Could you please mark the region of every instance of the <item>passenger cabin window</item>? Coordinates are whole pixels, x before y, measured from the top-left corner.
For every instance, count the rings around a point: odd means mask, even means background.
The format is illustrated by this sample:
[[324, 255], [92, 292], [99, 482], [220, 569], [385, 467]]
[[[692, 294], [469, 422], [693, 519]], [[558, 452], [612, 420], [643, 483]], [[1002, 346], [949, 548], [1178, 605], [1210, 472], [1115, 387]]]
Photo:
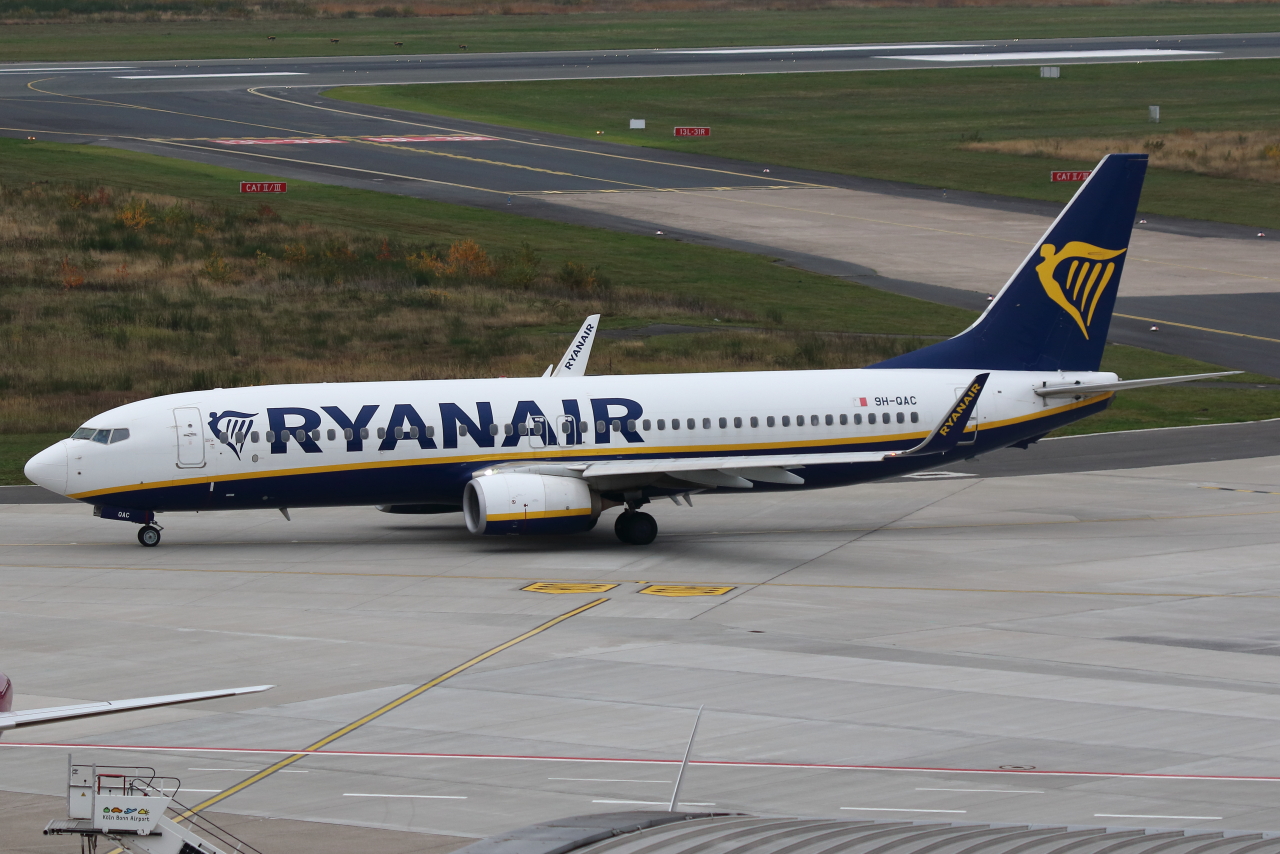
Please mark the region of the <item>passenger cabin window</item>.
[[825, 424], [828, 426], [832, 426], [834, 421], [833, 417], [830, 413], [825, 416]]
[[904, 414], [905, 413], [899, 412], [896, 415], [896, 420], [898, 424], [904, 423], [905, 419]]
[[734, 417], [734, 428], [741, 428], [743, 425], [743, 419], [740, 417]]
[[380, 426], [377, 430], [377, 438], [381, 440], [386, 438], [386, 428]]
[[702, 425], [703, 429], [711, 429], [711, 418], [702, 418]]
[[694, 418], [690, 418], [686, 419], [686, 428], [690, 430], [695, 429], [696, 424]]
[[265, 432], [265, 438], [266, 442], [271, 443], [275, 443], [276, 439], [274, 431], [269, 430]]
[[626, 428], [628, 432], [636, 432], [637, 422], [633, 419], [629, 419], [626, 423]]
[[867, 417], [868, 423], [872, 425], [876, 424], [876, 413], [869, 413]]
[[720, 417], [718, 420], [718, 424], [721, 429], [727, 428], [727, 419], [724, 417]]
[[910, 417], [911, 423], [919, 423], [919, 416], [918, 412], [912, 411]]
[[598, 420], [596, 423], [596, 433], [602, 433], [606, 431], [606, 423], [602, 420]]
[[336, 438], [336, 432], [333, 428], [327, 430], [327, 439], [330, 441], [334, 441]]
[[[366, 427], [360, 429], [360, 436], [362, 440], [368, 440], [370, 437], [369, 429]], [[378, 437], [381, 438], [381, 436]]]
[[790, 416], [784, 415], [781, 420], [782, 426], [786, 427], [790, 426]]
[[250, 435], [250, 441], [255, 444], [259, 442], [260, 436], [257, 431], [253, 431]]
[[651, 430], [651, 421], [648, 419], [644, 419], [642, 423], [643, 430], [647, 431]]
[[839, 423], [843, 426], [848, 424], [848, 415], [843, 413], [839, 417]]
[[758, 428], [759, 424], [759, 418], [753, 415], [750, 419], [750, 426], [753, 428]]
[[671, 424], [671, 430], [679, 430], [681, 425], [680, 419], [672, 419]]
[[459, 436], [468, 436], [468, 429], [466, 424], [458, 424], [457, 429]]
[[768, 416], [766, 422], [768, 427], [775, 427], [775, 416]]
[[528, 424], [522, 423], [516, 426], [517, 431], [518, 435], [523, 436], [527, 435], [529, 431], [528, 428]]
[[665, 419], [657, 419], [657, 429], [661, 431], [666, 430], [666, 424]]
[[344, 438], [346, 441], [350, 441], [354, 440], [354, 430], [351, 428], [344, 428]]

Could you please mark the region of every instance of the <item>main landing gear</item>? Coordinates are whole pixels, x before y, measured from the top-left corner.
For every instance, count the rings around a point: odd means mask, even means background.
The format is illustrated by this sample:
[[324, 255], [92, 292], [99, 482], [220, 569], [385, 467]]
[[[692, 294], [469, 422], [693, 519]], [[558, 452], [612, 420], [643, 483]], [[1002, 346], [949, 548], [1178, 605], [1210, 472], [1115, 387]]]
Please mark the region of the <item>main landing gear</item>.
[[656, 520], [650, 514], [628, 509], [619, 515], [615, 523], [615, 533], [622, 542], [633, 545], [648, 545], [654, 541], [658, 531]]
[[149, 524], [140, 528], [137, 535], [138, 540], [140, 544], [146, 547], [154, 547], [158, 545], [161, 539], [161, 533], [159, 528], [153, 525]]

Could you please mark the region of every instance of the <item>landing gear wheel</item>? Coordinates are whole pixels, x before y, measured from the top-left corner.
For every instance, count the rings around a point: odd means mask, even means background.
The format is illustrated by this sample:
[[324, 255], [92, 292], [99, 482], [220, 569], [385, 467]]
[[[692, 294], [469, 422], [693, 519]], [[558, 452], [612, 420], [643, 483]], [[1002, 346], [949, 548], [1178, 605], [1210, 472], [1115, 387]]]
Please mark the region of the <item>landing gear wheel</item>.
[[622, 542], [633, 545], [648, 545], [655, 540], [657, 533], [657, 526], [656, 521], [650, 514], [634, 511], [627, 511], [619, 515], [615, 523], [615, 533]]
[[139, 529], [137, 536], [139, 543], [145, 547], [153, 547], [159, 544], [161, 537], [160, 529], [150, 525], [146, 525]]

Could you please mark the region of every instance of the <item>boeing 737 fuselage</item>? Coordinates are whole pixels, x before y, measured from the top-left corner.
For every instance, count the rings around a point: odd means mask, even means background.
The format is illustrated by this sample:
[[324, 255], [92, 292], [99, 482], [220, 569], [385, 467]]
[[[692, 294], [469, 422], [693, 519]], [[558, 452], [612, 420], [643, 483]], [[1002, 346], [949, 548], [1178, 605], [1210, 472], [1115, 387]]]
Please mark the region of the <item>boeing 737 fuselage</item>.
[[25, 472], [35, 483], [95, 506], [98, 516], [142, 524], [139, 540], [149, 546], [159, 542], [155, 513], [174, 511], [373, 505], [393, 513], [461, 512], [472, 533], [532, 534], [569, 533], [591, 529], [605, 508], [623, 506], [614, 528], [625, 543], [648, 544], [657, 533], [654, 518], [638, 509], [658, 497], [737, 489], [796, 490], [849, 485], [933, 468], [1011, 445], [1025, 446], [1049, 431], [1103, 410], [1120, 389], [1182, 380], [1190, 377], [1125, 382], [1098, 370], [1146, 165], [1143, 155], [1110, 155], [1099, 166], [977, 322], [953, 339], [859, 370], [583, 377], [596, 317], [589, 320], [558, 368], [539, 378], [289, 385], [209, 390], [138, 401], [103, 413], [29, 462]]

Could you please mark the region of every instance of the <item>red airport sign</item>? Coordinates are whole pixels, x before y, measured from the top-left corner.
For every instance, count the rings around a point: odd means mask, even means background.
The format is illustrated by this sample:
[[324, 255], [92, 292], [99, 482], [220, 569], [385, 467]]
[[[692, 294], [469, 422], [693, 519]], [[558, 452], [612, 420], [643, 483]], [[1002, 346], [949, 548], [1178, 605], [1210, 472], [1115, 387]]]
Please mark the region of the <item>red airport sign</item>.
[[710, 137], [710, 127], [674, 127], [674, 137]]
[[1089, 171], [1051, 171], [1051, 182], [1084, 182], [1091, 174], [1091, 170]]
[[288, 190], [286, 182], [241, 182], [240, 187], [241, 193], [284, 193]]

